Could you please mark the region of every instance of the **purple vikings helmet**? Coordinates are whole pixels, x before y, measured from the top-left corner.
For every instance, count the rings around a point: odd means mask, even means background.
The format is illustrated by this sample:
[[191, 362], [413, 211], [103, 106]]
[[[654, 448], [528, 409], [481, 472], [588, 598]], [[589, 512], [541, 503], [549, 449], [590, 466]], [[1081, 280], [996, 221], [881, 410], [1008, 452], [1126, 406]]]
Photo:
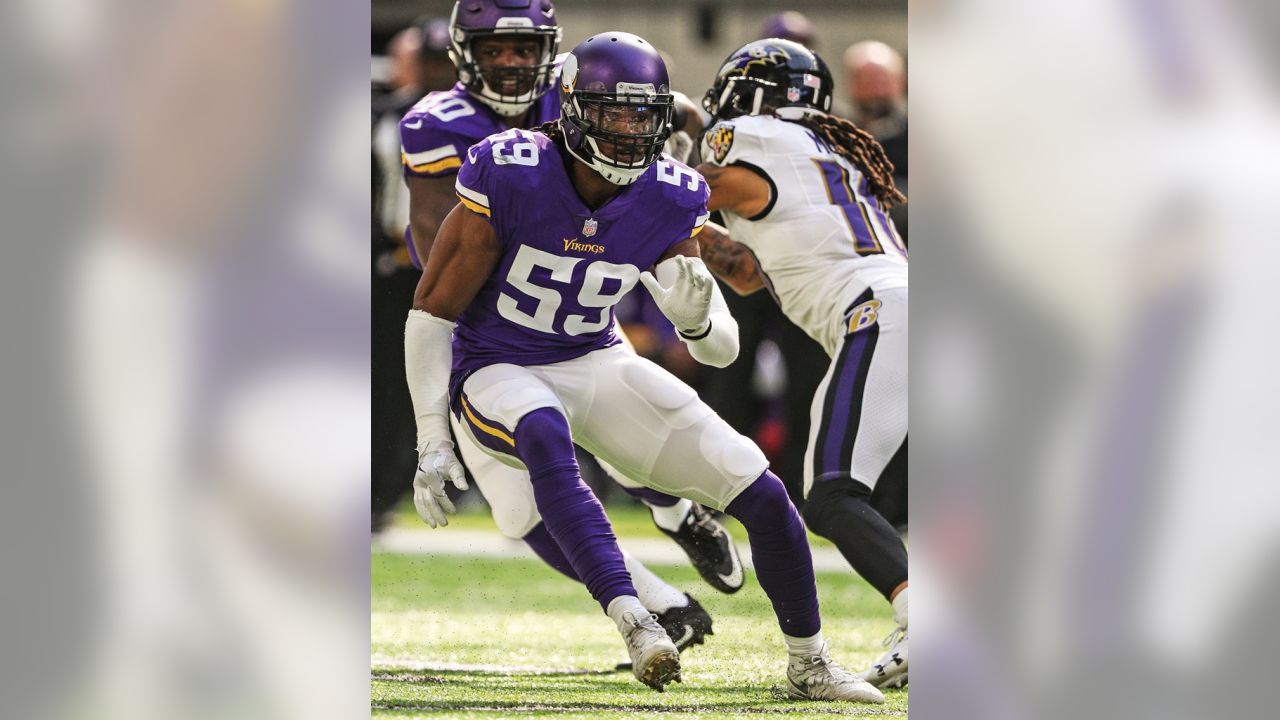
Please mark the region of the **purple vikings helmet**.
[[665, 65], [656, 49], [638, 36], [623, 32], [606, 32], [587, 38], [566, 57], [561, 70], [561, 124], [568, 152], [611, 182], [620, 185], [630, 185], [655, 161], [672, 130], [673, 98]]
[[833, 80], [826, 63], [817, 55], [798, 43], [777, 37], [750, 42], [730, 54], [719, 71], [713, 86], [703, 98], [703, 108], [716, 119], [727, 119], [743, 115], [755, 115], [788, 107], [830, 112], [832, 100]]
[[[458, 77], [469, 93], [499, 114], [508, 117], [518, 115], [526, 110], [553, 86], [554, 63], [562, 33], [555, 16], [555, 10], [550, 0], [458, 0], [454, 6], [449, 26], [450, 56], [457, 68]], [[486, 36], [507, 37], [534, 37], [542, 43], [539, 64], [527, 67], [506, 67], [482, 69], [473, 53], [472, 44], [475, 39]], [[504, 92], [504, 86], [514, 86], [515, 90]]]

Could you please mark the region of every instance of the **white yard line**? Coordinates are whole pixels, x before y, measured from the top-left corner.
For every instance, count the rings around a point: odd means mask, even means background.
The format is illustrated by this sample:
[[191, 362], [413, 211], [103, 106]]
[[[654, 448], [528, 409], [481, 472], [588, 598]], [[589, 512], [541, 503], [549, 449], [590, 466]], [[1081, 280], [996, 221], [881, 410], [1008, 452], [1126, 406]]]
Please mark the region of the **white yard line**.
[[620, 671], [611, 669], [563, 668], [558, 669], [543, 667], [491, 664], [445, 662], [412, 658], [372, 655], [370, 661], [375, 673], [379, 670], [410, 670], [424, 672], [462, 672], [500, 674], [557, 675], [593, 675], [612, 674]]
[[[507, 539], [495, 531], [460, 530], [450, 528], [421, 530], [391, 527], [373, 540], [374, 551], [401, 554], [488, 557], [537, 557], [524, 543]], [[628, 538], [620, 541], [621, 546], [644, 564], [653, 566], [688, 565], [688, 559], [673, 541], [653, 538]], [[827, 572], [854, 572], [837, 550], [829, 548], [812, 548], [815, 570]], [[738, 547], [744, 566], [752, 568], [750, 548], [740, 541]]]

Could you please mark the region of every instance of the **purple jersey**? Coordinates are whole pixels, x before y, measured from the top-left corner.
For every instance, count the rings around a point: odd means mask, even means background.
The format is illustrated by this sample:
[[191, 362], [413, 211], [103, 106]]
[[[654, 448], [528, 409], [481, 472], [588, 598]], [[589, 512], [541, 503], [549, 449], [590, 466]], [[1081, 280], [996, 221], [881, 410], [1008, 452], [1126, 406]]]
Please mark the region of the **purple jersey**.
[[[462, 164], [467, 148], [488, 136], [506, 130], [501, 118], [491, 109], [473, 98], [460, 82], [450, 90], [430, 93], [412, 107], [399, 123], [405, 177], [441, 177], [455, 174]], [[552, 91], [536, 100], [530, 110], [527, 126], [532, 127], [559, 118], [559, 93]]]
[[698, 233], [707, 218], [708, 185], [696, 170], [663, 156], [638, 179], [594, 211], [586, 206], [572, 185], [560, 149], [543, 133], [516, 129], [485, 139], [468, 150], [466, 163], [459, 169], [456, 190], [465, 206], [487, 217], [503, 249], [502, 259], [468, 308], [459, 316], [454, 345], [454, 387], [473, 371], [493, 363], [539, 365], [565, 361], [620, 342], [613, 331], [613, 306], [637, 284], [641, 271], [650, 269], [673, 245]]

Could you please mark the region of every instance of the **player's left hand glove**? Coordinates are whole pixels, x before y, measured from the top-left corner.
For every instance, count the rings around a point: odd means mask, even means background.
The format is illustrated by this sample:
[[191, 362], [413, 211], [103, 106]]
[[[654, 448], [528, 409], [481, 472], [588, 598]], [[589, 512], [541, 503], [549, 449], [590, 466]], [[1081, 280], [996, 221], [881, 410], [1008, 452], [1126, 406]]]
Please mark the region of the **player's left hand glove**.
[[444, 513], [453, 514], [457, 511], [445, 492], [445, 480], [451, 481], [460, 491], [468, 488], [464, 468], [455, 455], [452, 441], [429, 443], [420, 455], [413, 485], [415, 506], [421, 518], [433, 528], [447, 526], [448, 522]]
[[641, 274], [640, 279], [652, 296], [659, 308], [681, 334], [687, 336], [704, 335], [708, 328], [711, 303], [715, 280], [700, 259], [686, 256], [677, 256], [669, 260], [677, 264], [674, 284], [668, 288], [663, 287], [654, 275], [647, 271]]

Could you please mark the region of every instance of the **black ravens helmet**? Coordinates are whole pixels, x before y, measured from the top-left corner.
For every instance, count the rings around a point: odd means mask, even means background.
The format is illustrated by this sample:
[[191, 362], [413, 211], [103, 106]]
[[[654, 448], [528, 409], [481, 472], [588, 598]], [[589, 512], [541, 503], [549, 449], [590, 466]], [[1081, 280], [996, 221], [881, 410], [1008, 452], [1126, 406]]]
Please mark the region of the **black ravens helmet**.
[[775, 38], [752, 41], [731, 53], [718, 72], [714, 85], [703, 98], [703, 107], [716, 119], [727, 119], [743, 115], [754, 115], [788, 106], [809, 108], [825, 112], [831, 109], [833, 82], [828, 66], [819, 56], [796, 42]]

